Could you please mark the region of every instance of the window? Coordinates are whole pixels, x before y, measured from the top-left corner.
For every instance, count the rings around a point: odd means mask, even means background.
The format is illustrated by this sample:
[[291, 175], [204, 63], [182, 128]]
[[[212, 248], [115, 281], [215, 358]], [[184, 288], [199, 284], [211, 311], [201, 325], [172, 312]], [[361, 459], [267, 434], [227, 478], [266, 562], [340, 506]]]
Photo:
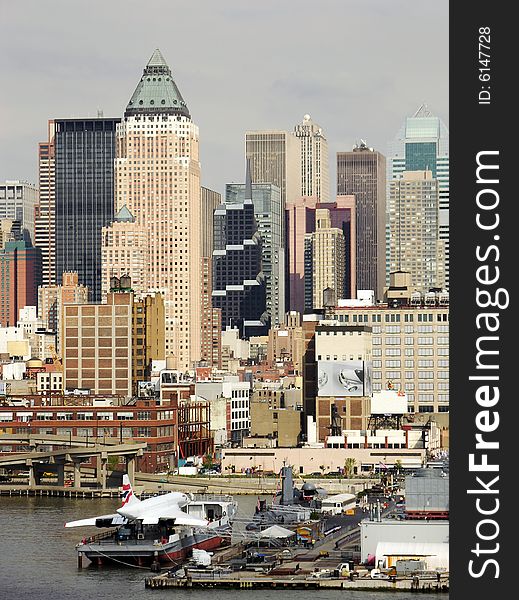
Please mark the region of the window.
[[432, 371], [419, 371], [418, 374], [418, 378], [421, 379], [433, 379], [434, 377], [434, 372]]
[[434, 350], [431, 348], [419, 348], [418, 351], [418, 355], [421, 356], [433, 356], [434, 354]]
[[400, 371], [388, 371], [387, 370], [386, 375], [389, 379], [400, 379], [401, 375]]
[[386, 327], [386, 333], [400, 333], [400, 332], [401, 329], [399, 325], [390, 325]]
[[426, 368], [430, 368], [434, 367], [434, 360], [418, 360], [418, 367]]
[[385, 363], [385, 367], [388, 368], [400, 368], [401, 366], [401, 361], [399, 360], [386, 360]]
[[418, 385], [418, 389], [422, 391], [434, 390], [434, 383], [432, 382], [419, 382]]

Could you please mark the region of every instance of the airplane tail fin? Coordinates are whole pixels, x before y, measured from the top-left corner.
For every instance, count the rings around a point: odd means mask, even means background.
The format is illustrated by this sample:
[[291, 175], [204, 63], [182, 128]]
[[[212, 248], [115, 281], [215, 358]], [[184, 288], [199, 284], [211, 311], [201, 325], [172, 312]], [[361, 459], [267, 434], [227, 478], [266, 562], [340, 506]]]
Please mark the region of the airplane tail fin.
[[126, 474], [123, 475], [122, 498], [122, 507], [135, 503], [140, 501], [135, 495], [132, 488], [129, 476]]

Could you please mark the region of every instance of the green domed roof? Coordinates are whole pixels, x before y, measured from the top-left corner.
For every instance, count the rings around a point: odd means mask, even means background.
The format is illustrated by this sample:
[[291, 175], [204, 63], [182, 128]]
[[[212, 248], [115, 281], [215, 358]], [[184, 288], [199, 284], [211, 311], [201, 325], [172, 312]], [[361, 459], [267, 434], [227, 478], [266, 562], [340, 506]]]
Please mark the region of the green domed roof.
[[176, 114], [190, 118], [189, 110], [180, 93], [172, 77], [171, 71], [159, 49], [155, 49], [132, 96], [125, 111], [125, 117], [137, 114]]

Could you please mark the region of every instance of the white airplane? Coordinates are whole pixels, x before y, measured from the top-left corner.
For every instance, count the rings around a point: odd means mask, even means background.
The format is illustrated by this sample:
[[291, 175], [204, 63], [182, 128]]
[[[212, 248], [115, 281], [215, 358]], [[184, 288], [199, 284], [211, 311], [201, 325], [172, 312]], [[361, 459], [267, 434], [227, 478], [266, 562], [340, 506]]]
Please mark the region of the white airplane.
[[102, 527], [110, 527], [116, 525], [120, 525], [132, 520], [139, 520], [145, 525], [157, 524], [161, 520], [173, 520], [175, 525], [187, 525], [203, 527], [208, 525], [208, 521], [190, 516], [180, 508], [189, 503], [188, 495], [182, 493], [174, 492], [156, 496], [141, 501], [134, 494], [129, 477], [125, 474], [123, 478], [122, 495], [123, 501], [122, 505], [115, 514], [103, 515], [69, 522], [65, 523], [65, 527], [93, 526]]

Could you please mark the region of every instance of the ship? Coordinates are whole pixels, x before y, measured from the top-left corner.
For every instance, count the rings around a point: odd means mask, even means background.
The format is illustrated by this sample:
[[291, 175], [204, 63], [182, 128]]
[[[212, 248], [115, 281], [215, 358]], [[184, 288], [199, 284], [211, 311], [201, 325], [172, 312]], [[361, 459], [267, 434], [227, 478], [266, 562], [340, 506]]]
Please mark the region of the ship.
[[212, 552], [231, 543], [232, 528], [238, 506], [232, 496], [208, 494], [187, 494], [172, 492], [139, 501], [134, 494], [127, 475], [123, 479], [123, 505], [114, 513], [66, 523], [65, 527], [93, 526], [107, 530], [90, 537], [85, 537], [76, 546], [79, 567], [84, 556], [95, 565], [148, 566], [158, 568], [162, 565], [171, 567], [178, 566], [191, 557], [194, 548]]

